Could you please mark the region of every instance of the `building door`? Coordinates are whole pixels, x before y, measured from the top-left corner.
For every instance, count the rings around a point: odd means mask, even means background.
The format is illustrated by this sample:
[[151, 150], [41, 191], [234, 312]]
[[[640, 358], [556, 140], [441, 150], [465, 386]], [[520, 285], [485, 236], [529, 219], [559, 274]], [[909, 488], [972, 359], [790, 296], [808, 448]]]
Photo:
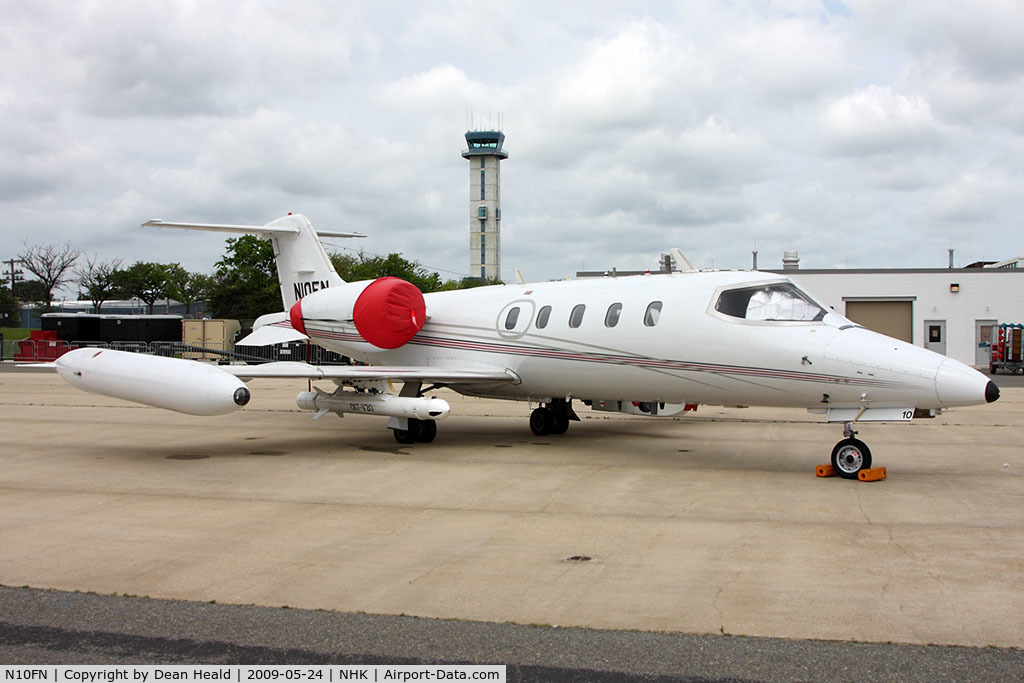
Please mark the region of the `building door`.
[[925, 332], [925, 348], [936, 353], [945, 355], [946, 351], [946, 320], [924, 320]]
[[868, 329], [913, 344], [912, 331], [913, 300], [847, 300], [845, 314], [850, 320]]
[[988, 368], [991, 361], [991, 346], [996, 337], [997, 320], [976, 320], [976, 353], [975, 366]]

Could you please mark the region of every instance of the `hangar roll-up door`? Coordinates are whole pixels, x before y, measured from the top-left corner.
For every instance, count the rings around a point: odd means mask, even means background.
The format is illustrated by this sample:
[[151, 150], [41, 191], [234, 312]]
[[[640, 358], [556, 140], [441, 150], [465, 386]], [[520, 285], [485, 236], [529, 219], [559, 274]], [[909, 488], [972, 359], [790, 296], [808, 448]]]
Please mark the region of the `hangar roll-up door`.
[[913, 312], [913, 300], [903, 300], [895, 301], [846, 301], [846, 317], [865, 328], [911, 343], [913, 342], [912, 328]]

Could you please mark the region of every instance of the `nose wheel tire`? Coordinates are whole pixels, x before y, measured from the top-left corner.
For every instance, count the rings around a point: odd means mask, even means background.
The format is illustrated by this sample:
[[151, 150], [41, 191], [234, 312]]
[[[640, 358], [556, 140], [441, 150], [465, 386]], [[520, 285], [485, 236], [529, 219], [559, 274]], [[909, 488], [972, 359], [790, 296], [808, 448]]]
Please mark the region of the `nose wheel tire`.
[[845, 479], [856, 479], [860, 471], [871, 467], [871, 454], [867, 444], [855, 438], [847, 438], [838, 442], [833, 449], [831, 457], [831, 463], [835, 472]]

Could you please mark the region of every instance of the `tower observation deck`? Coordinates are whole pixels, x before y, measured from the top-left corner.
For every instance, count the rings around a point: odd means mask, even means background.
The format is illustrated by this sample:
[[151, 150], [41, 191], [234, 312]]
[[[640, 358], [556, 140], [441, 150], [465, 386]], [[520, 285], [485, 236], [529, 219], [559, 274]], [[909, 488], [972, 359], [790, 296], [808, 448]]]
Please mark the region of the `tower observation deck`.
[[470, 276], [499, 281], [501, 275], [500, 258], [500, 223], [501, 219], [500, 192], [500, 161], [508, 157], [508, 152], [503, 150], [504, 134], [499, 131], [468, 131], [465, 135], [468, 148], [462, 151], [462, 156], [470, 161], [470, 194], [469, 198], [470, 228]]

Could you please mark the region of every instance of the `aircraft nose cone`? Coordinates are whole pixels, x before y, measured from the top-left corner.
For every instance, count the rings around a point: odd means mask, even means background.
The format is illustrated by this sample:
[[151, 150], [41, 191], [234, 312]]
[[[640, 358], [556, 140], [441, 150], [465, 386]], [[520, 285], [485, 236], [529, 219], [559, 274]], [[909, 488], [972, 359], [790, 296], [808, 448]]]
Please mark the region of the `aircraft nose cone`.
[[998, 389], [987, 377], [976, 370], [962, 363], [952, 359], [945, 358], [938, 367], [936, 374], [936, 392], [942, 405], [946, 407], [974, 405], [994, 401], [999, 395]]

